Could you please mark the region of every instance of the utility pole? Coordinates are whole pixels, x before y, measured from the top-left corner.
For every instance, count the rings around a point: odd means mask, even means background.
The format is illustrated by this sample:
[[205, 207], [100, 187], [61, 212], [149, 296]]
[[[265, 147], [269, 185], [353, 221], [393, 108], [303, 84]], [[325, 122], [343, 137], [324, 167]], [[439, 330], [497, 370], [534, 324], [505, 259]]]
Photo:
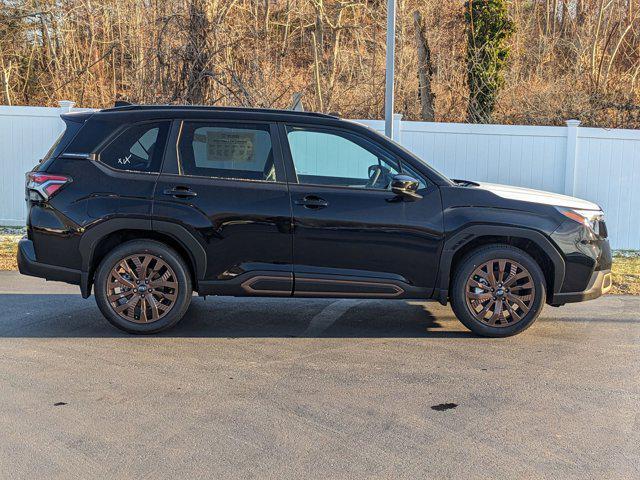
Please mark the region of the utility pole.
[[385, 94], [385, 134], [389, 139], [393, 138], [394, 89], [395, 44], [396, 5], [396, 0], [388, 0], [387, 7], [387, 25], [386, 48]]

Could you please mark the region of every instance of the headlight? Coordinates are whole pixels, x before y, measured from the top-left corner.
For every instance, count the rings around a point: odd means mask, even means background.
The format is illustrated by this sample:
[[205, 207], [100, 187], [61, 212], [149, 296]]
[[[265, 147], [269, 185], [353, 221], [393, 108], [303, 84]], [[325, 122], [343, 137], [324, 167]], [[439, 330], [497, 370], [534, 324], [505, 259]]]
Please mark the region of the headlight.
[[595, 233], [599, 235], [603, 235], [604, 225], [604, 213], [600, 210], [589, 210], [573, 209], [558, 207], [555, 208], [566, 217], [591, 229]]

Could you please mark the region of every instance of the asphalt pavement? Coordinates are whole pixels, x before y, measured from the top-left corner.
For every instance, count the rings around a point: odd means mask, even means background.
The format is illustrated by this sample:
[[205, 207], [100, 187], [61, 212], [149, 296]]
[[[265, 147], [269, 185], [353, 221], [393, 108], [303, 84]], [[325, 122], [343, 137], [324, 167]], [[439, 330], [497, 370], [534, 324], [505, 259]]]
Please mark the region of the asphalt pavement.
[[546, 307], [537, 323], [521, 335], [503, 340], [474, 337], [455, 319], [450, 309], [434, 303], [367, 300], [194, 298], [186, 318], [174, 330], [152, 337], [127, 336], [110, 326], [102, 317], [92, 298], [83, 301], [76, 287], [0, 272], [0, 478], [255, 478], [259, 479], [366, 478], [550, 478], [640, 478], [640, 297], [607, 296], [594, 301], [558, 308]]

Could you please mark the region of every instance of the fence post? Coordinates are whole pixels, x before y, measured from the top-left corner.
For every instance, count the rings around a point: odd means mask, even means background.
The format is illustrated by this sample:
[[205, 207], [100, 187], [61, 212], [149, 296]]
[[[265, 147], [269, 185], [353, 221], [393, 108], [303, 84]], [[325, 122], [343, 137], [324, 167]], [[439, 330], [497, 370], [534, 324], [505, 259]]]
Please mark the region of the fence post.
[[394, 113], [393, 116], [393, 124], [392, 139], [397, 142], [401, 144], [402, 132], [402, 113]]
[[67, 100], [62, 100], [58, 101], [59, 106], [63, 113], [65, 113], [70, 112], [73, 107], [75, 104], [75, 102]]
[[575, 196], [576, 171], [578, 156], [578, 128], [581, 122], [573, 119], [565, 122], [567, 126], [566, 156], [564, 193], [571, 196]]

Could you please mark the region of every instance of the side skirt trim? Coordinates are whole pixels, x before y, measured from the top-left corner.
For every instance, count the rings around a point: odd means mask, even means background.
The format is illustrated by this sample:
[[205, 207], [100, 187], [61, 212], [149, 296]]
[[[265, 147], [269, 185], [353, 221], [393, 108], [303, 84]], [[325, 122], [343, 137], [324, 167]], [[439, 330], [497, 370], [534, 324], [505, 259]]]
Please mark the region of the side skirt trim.
[[298, 297], [303, 296], [324, 297], [328, 296], [333, 297], [360, 297], [389, 298], [398, 297], [405, 293], [405, 290], [398, 285], [384, 282], [349, 279], [337, 279], [305, 277], [301, 278], [296, 276], [294, 296]]
[[398, 298], [429, 299], [431, 292], [404, 283], [371, 278], [355, 277], [321, 276], [317, 275], [311, 276], [299, 275], [295, 276], [291, 273], [286, 273], [266, 271], [246, 272], [232, 279], [211, 281], [200, 281], [198, 293], [202, 295], [259, 296], [349, 298]]

